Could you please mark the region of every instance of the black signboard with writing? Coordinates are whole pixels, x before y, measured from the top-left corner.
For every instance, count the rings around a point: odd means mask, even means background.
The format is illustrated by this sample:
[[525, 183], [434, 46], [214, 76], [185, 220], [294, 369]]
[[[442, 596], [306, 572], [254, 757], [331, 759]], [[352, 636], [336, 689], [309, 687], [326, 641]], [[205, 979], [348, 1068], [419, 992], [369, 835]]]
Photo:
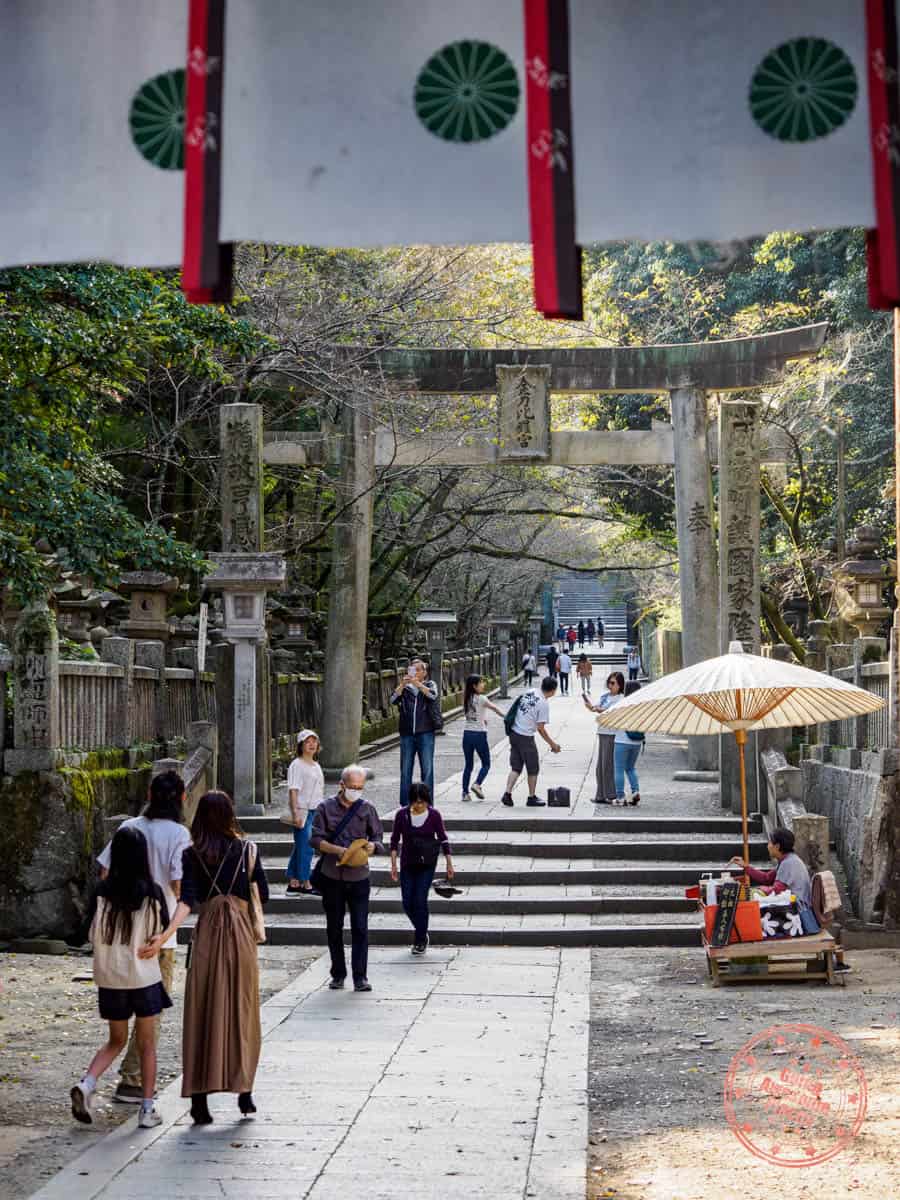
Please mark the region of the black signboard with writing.
[[719, 889], [718, 898], [718, 905], [709, 944], [715, 948], [725, 947], [729, 942], [737, 914], [737, 907], [742, 885], [738, 882], [724, 883]]

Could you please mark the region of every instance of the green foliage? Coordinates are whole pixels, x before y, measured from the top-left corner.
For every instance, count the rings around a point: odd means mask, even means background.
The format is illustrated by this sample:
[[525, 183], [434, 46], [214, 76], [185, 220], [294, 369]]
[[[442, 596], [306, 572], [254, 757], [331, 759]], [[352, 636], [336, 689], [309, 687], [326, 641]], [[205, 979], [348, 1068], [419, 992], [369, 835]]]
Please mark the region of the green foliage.
[[127, 508], [121, 497], [122, 478], [99, 451], [121, 421], [132, 391], [145, 385], [150, 372], [161, 367], [192, 379], [225, 381], [227, 374], [222, 355], [251, 353], [260, 339], [250, 326], [217, 309], [191, 306], [183, 301], [174, 279], [161, 274], [99, 266], [22, 268], [0, 272], [0, 549], [0, 571], [19, 601], [41, 594], [61, 566], [101, 583], [113, 581], [121, 569], [159, 568], [186, 572], [200, 566], [199, 556], [160, 525]]

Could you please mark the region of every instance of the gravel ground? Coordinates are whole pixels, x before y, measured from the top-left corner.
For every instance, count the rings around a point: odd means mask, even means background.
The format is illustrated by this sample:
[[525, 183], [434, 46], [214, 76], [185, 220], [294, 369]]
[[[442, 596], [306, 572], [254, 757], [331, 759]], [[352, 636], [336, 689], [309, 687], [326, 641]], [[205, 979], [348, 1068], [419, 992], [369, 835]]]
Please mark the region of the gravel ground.
[[[853, 967], [845, 988], [799, 983], [733, 985], [716, 989], [709, 986], [701, 950], [595, 950], [592, 955], [589, 1200], [737, 1200], [749, 1196], [780, 1196], [803, 1200], [850, 1196], [879, 1200], [900, 1193], [900, 1161], [896, 1148], [900, 1117], [900, 1087], [896, 1067], [900, 1038], [897, 991], [900, 951], [863, 951], [847, 956]], [[736, 1137], [724, 1118], [723, 1085], [732, 1056], [753, 1036], [774, 1025], [793, 1022], [815, 1024], [845, 1039], [859, 1058], [868, 1086], [868, 1114], [858, 1135], [840, 1155], [818, 1165], [785, 1169], [756, 1158]], [[706, 1034], [713, 1044], [701, 1047], [698, 1034]]]
[[[0, 954], [0, 1199], [15, 1200], [29, 1196], [68, 1162], [135, 1111], [133, 1107], [110, 1101], [117, 1078], [114, 1066], [103, 1078], [93, 1126], [78, 1126], [70, 1116], [68, 1093], [105, 1039], [106, 1025], [99, 1020], [90, 956], [74, 952], [61, 956]], [[312, 948], [262, 946], [259, 953], [262, 1001], [279, 991], [307, 967], [317, 954]], [[159, 1047], [159, 1083], [160, 1089], [180, 1072], [180, 1040], [184, 950], [180, 947], [173, 1007], [164, 1016]]]

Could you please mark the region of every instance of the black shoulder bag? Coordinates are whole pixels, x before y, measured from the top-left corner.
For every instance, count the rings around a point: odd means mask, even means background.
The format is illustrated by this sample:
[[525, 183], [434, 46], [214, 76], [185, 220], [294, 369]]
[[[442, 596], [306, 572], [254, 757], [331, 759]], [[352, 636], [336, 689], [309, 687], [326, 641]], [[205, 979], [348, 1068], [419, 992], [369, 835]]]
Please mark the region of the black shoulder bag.
[[[326, 829], [327, 840], [334, 842], [338, 838], [353, 816], [359, 809], [364, 802], [361, 798], [355, 802], [340, 821], [334, 831], [330, 834]], [[321, 853], [316, 862], [310, 875], [310, 882], [315, 889], [321, 891], [323, 881], [326, 877], [322, 868], [325, 855]]]

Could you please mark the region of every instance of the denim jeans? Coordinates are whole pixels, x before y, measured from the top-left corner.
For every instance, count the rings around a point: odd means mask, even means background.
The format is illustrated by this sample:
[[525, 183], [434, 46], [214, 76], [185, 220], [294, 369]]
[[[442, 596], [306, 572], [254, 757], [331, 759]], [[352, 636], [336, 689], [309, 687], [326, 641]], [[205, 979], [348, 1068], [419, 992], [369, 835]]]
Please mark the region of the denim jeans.
[[559, 675], [561, 694], [566, 695], [568, 694], [569, 680], [569, 672], [560, 671]]
[[314, 810], [309, 810], [305, 824], [302, 828], [295, 827], [293, 832], [294, 838], [294, 848], [287, 865], [287, 878], [305, 882], [309, 881], [313, 852], [310, 840], [315, 814]]
[[621, 800], [625, 798], [625, 776], [627, 775], [632, 794], [639, 793], [639, 782], [636, 767], [637, 760], [641, 749], [641, 743], [636, 743], [632, 746], [616, 742], [614, 749], [614, 769], [615, 775], [616, 797]]
[[435, 733], [432, 731], [400, 736], [401, 763], [400, 806], [407, 806], [409, 789], [411, 783], [415, 758], [418, 756], [421, 779], [426, 785], [433, 801], [434, 793], [433, 766]]
[[428, 899], [429, 891], [435, 872], [435, 867], [431, 866], [418, 869], [402, 868], [400, 872], [400, 882], [403, 908], [414, 929], [415, 943], [422, 943], [426, 940], [429, 920]]
[[365, 979], [367, 974], [368, 946], [368, 919], [370, 882], [368, 878], [357, 881], [340, 881], [325, 877], [322, 883], [323, 903], [327, 924], [327, 935], [331, 964], [331, 977], [337, 979], [345, 979], [347, 974], [343, 935], [345, 913], [349, 908], [351, 932], [351, 965], [354, 982]]
[[463, 738], [464, 769], [462, 779], [462, 792], [464, 796], [468, 793], [471, 778], [474, 766], [474, 758], [476, 751], [482, 763], [475, 782], [479, 785], [483, 782], [489, 772], [491, 765], [491, 755], [486, 731], [464, 730]]

